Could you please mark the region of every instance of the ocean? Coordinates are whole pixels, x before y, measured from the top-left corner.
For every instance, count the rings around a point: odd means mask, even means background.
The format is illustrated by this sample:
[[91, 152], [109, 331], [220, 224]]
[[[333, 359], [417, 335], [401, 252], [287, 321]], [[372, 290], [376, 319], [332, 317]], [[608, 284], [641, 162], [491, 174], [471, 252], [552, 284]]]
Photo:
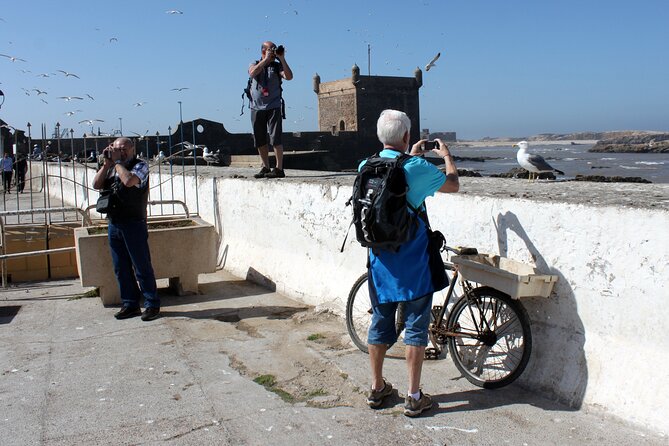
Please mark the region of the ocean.
[[[562, 144], [548, 144], [534, 145], [530, 144], [529, 152], [541, 155], [552, 166], [564, 172], [564, 176], [557, 175], [557, 179], [571, 179], [578, 175], [596, 175], [609, 176], [640, 177], [655, 183], [669, 183], [669, 153], [588, 153], [593, 144], [566, 145]], [[465, 157], [478, 157], [485, 158], [485, 162], [471, 161], [456, 161], [458, 168], [476, 171], [485, 176], [498, 173], [506, 173], [511, 169], [519, 166], [516, 160], [517, 149], [510, 146], [490, 146], [468, 147], [451, 144], [451, 151], [454, 156]]]

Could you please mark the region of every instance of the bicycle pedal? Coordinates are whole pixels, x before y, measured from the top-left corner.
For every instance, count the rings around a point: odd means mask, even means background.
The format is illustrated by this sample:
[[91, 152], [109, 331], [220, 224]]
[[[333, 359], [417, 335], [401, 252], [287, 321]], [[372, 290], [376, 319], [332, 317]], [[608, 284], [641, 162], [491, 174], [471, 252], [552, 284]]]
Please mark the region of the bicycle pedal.
[[437, 348], [433, 348], [429, 347], [431, 348], [426, 348], [424, 355], [424, 359], [427, 360], [434, 360], [438, 359], [441, 354], [441, 350], [435, 349]]

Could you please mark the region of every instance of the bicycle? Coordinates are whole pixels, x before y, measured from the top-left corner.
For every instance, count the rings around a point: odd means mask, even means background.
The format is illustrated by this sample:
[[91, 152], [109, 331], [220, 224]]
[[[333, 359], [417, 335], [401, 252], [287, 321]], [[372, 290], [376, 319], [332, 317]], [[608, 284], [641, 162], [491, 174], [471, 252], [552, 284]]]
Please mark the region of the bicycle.
[[[476, 286], [461, 275], [454, 264], [448, 261], [443, 264], [449, 277], [449, 287], [435, 294], [433, 301], [437, 299], [437, 294], [444, 297], [442, 305], [433, 305], [428, 333], [432, 347], [426, 349], [426, 359], [437, 359], [444, 353], [446, 345], [457, 368], [470, 383], [485, 388], [499, 388], [510, 384], [522, 374], [530, 358], [532, 343], [529, 317], [521, 302], [494, 288], [480, 284]], [[368, 274], [366, 273], [356, 280], [348, 296], [346, 311], [347, 330], [353, 342], [361, 351], [368, 353], [366, 340], [368, 329], [371, 323], [372, 312], [367, 283]], [[479, 253], [475, 248], [454, 248], [444, 245], [441, 251], [458, 255], [471, 255]], [[396, 316], [396, 329], [399, 337], [404, 328], [403, 305], [399, 304]]]

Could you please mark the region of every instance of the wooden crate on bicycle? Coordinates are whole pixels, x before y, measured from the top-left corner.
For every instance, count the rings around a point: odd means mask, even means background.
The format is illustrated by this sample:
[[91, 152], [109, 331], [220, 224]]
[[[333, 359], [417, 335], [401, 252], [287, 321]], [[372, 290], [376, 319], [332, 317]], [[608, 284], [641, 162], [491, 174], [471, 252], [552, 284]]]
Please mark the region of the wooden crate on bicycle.
[[549, 297], [559, 276], [542, 274], [533, 266], [504, 257], [490, 254], [477, 254], [475, 255], [457, 255], [451, 257], [451, 261], [458, 266], [459, 271], [465, 279], [492, 287], [509, 295], [514, 299], [518, 299], [522, 297]]

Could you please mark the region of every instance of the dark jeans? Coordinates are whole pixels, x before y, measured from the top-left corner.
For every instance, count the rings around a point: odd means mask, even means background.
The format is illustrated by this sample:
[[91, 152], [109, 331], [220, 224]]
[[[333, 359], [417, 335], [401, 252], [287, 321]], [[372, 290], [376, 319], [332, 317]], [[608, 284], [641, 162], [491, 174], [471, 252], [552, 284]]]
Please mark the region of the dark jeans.
[[3, 171], [3, 182], [4, 190], [6, 191], [10, 191], [11, 187], [11, 182], [13, 173], [10, 169], [10, 171]]
[[134, 308], [140, 307], [141, 296], [145, 297], [145, 308], [160, 308], [160, 301], [157, 293], [155, 276], [151, 263], [148, 241], [148, 233], [146, 221], [143, 220], [113, 223], [110, 219], [108, 227], [108, 235], [114, 269], [119, 286], [123, 306]]

